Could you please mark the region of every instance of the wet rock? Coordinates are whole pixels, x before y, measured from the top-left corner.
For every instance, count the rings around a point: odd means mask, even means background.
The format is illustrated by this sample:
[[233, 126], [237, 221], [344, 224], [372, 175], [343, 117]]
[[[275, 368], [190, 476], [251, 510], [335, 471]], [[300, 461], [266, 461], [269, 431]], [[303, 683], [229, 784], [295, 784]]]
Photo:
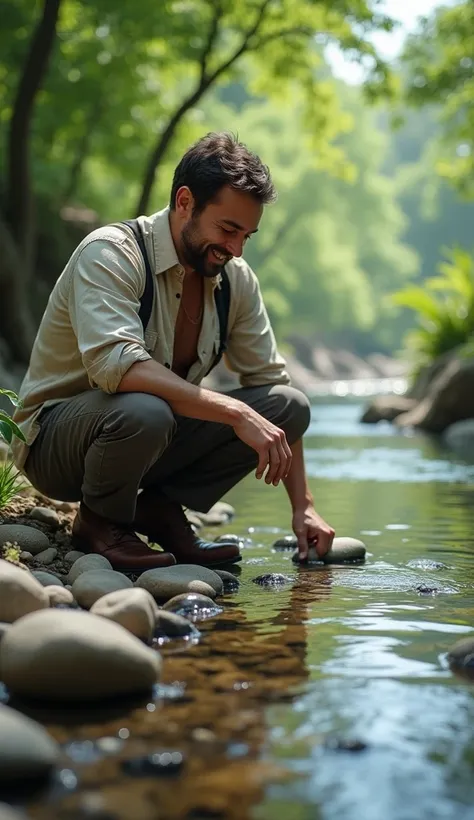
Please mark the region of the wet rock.
[[0, 559], [0, 621], [11, 623], [29, 613], [48, 607], [49, 603], [48, 597], [40, 583], [26, 570], [21, 569], [6, 561]]
[[252, 582], [266, 588], [275, 588], [284, 586], [293, 583], [294, 579], [293, 577], [278, 573], [268, 573], [252, 579]]
[[50, 508], [37, 506], [33, 508], [30, 512], [29, 517], [40, 522], [44, 523], [48, 525], [53, 529], [57, 529], [60, 525], [60, 520], [58, 515], [56, 511]]
[[140, 777], [153, 777], [168, 776], [178, 774], [181, 770], [184, 764], [184, 757], [182, 753], [177, 751], [160, 751], [146, 756], [134, 758], [122, 761], [122, 770], [128, 775]]
[[[307, 563], [341, 564], [344, 563], [361, 563], [365, 560], [366, 552], [365, 544], [360, 540], [349, 537], [336, 537], [333, 541], [332, 547], [324, 557], [319, 557], [314, 547], [309, 547]], [[300, 563], [299, 555], [297, 551], [292, 557], [293, 563]]]
[[[169, 611], [159, 608], [154, 632], [155, 638], [167, 638], [171, 639], [179, 637], [181, 638], [193, 636], [197, 639], [199, 636], [199, 632], [188, 619], [183, 616], [172, 611]], [[211, 602], [214, 608], [215, 608], [214, 602]]]
[[327, 739], [325, 744], [328, 749], [339, 751], [360, 752], [366, 750], [369, 745], [360, 739], [352, 738], [347, 738], [331, 737]]
[[216, 604], [212, 599], [204, 595], [197, 593], [188, 593], [175, 596], [163, 605], [163, 609], [169, 612], [173, 612], [193, 622], [208, 619], [222, 613], [223, 609]]
[[58, 554], [58, 550], [51, 547], [47, 549], [36, 555], [36, 560], [44, 565], [48, 565], [54, 562]]
[[68, 582], [72, 585], [75, 581], [82, 573], [94, 570], [113, 570], [112, 566], [106, 558], [100, 555], [93, 554], [89, 554], [81, 557], [74, 562], [69, 571], [68, 578]]
[[34, 556], [28, 551], [23, 550], [20, 554], [20, 561], [24, 563], [28, 563], [32, 560]]
[[4, 524], [0, 526], [0, 547], [4, 546], [6, 542], [17, 543], [21, 549], [30, 552], [33, 556], [49, 548], [50, 544], [48, 537], [40, 530], [34, 527], [31, 527], [15, 524], [16, 525]]
[[461, 421], [457, 421], [452, 424], [444, 431], [443, 438], [446, 445], [465, 460], [470, 461], [474, 461], [474, 418], [469, 418]]
[[188, 592], [197, 592], [213, 598], [223, 593], [223, 583], [221, 579], [214, 571], [202, 566], [183, 564], [173, 566], [149, 570], [140, 575], [136, 582], [135, 586], [145, 589], [159, 602], [165, 602], [177, 595]]
[[14, 624], [3, 639], [1, 655], [3, 681], [14, 695], [49, 701], [75, 702], [135, 694], [148, 691], [159, 678], [161, 659], [156, 651], [147, 647], [120, 625], [101, 617], [78, 610], [57, 611], [50, 609], [26, 616]]
[[214, 512], [218, 514], [225, 515], [227, 516], [229, 520], [235, 516], [235, 508], [227, 502], [219, 501], [213, 505], [210, 512]]
[[64, 586], [61, 580], [53, 573], [45, 571], [40, 570], [36, 570], [31, 573], [39, 582], [43, 587], [54, 586], [62, 587]]
[[224, 570], [217, 570], [216, 568], [215, 572], [221, 579], [223, 583], [224, 587], [224, 593], [229, 593], [234, 592], [239, 589], [240, 585], [239, 581], [234, 574], [228, 571]]
[[80, 606], [86, 609], [90, 609], [94, 603], [107, 594], [122, 590], [133, 589], [133, 583], [128, 577], [121, 573], [113, 570], [105, 569], [98, 569], [80, 573], [72, 585], [72, 593], [75, 599]]
[[52, 585], [50, 586], [44, 586], [46, 594], [47, 592], [50, 607], [67, 606], [73, 606], [76, 604], [73, 593], [61, 586]]
[[[109, 619], [122, 626], [138, 638], [146, 642], [150, 641], [154, 634], [157, 609], [154, 599], [146, 590], [137, 588], [121, 589], [108, 593], [95, 602], [91, 608], [91, 613]], [[76, 583], [80, 583], [85, 576], [81, 576]]]
[[16, 780], [19, 786], [23, 786], [26, 781], [44, 778], [49, 776], [59, 757], [59, 747], [40, 724], [5, 705], [0, 705], [0, 783], [9, 784]]
[[440, 562], [435, 561], [430, 559], [414, 559], [407, 562], [407, 567], [415, 569], [419, 569], [427, 571], [435, 571], [444, 569], [448, 569], [446, 565]]
[[470, 677], [474, 677], [474, 637], [469, 637], [460, 640], [454, 644], [448, 654], [448, 661], [451, 667], [468, 673]]
[[67, 563], [71, 565], [75, 563], [77, 560], [85, 555], [86, 554], [78, 550], [71, 550], [65, 555], [65, 559], [64, 559]]
[[360, 420], [363, 424], [374, 424], [383, 421], [392, 421], [400, 415], [409, 411], [415, 407], [416, 403], [415, 399], [407, 397], [394, 395], [395, 396], [378, 396], [366, 407]]
[[297, 541], [296, 536], [288, 535], [283, 537], [276, 540], [273, 544], [273, 548], [277, 551], [286, 551], [295, 550], [297, 547]]
[[423, 584], [420, 584], [415, 587], [415, 589], [419, 595], [433, 595], [438, 594], [439, 590], [438, 588]]
[[242, 537], [232, 533], [228, 534], [222, 534], [213, 540], [217, 543], [222, 543], [235, 544], [241, 549], [246, 545]]

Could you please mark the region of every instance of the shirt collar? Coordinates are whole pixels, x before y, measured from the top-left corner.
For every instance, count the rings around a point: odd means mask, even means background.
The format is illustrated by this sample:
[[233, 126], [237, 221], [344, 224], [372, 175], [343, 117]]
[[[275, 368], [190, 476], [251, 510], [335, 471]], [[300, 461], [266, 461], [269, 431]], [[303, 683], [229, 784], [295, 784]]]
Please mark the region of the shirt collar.
[[[175, 267], [181, 273], [185, 273], [179, 260], [173, 240], [169, 220], [170, 210], [169, 206], [144, 219], [145, 225], [147, 222], [151, 232], [154, 256], [154, 263], [155, 274], [161, 274]], [[221, 286], [221, 274], [219, 274], [209, 280], [215, 286]]]

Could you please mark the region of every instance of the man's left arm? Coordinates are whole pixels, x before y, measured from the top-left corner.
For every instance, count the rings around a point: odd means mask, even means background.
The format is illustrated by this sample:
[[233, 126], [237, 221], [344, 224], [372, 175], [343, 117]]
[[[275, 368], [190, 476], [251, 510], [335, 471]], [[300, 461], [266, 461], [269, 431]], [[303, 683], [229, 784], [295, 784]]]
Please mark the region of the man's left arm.
[[315, 510], [313, 498], [306, 477], [302, 439], [298, 439], [291, 447], [292, 455], [292, 461], [290, 469], [284, 483], [292, 508], [292, 528], [297, 538], [300, 561], [308, 560], [308, 547], [314, 547], [319, 557], [324, 556], [331, 547], [335, 533], [334, 529], [325, 522]]

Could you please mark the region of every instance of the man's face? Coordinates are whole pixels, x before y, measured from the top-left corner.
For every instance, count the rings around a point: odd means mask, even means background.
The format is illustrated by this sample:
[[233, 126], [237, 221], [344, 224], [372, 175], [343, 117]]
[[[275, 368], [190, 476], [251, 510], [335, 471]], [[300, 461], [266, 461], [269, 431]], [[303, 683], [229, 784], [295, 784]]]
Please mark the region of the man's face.
[[207, 205], [203, 211], [198, 214], [192, 214], [192, 203], [182, 212], [181, 249], [186, 263], [199, 274], [205, 277], [215, 277], [230, 259], [241, 256], [246, 241], [257, 229], [264, 207], [252, 196], [234, 190], [225, 186], [219, 193], [216, 201]]

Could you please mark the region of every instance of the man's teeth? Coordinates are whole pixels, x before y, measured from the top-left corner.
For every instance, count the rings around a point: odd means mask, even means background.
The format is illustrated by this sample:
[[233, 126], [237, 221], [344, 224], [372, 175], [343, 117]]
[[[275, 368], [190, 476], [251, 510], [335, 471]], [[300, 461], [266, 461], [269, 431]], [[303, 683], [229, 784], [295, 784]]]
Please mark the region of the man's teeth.
[[222, 254], [218, 253], [217, 251], [213, 250], [213, 252], [216, 258], [220, 261], [223, 261], [227, 258]]

